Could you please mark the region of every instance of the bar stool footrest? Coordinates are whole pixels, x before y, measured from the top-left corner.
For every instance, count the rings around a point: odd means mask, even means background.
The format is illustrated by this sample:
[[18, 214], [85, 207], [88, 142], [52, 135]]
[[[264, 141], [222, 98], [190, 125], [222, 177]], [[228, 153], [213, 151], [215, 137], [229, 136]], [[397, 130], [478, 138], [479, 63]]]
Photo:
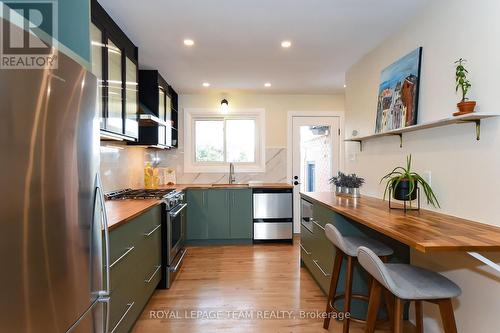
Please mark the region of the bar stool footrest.
[[[338, 310], [334, 305], [337, 300], [344, 300], [345, 294], [338, 294], [334, 296], [333, 300], [334, 301], [329, 304], [331, 309], [333, 309], [333, 312], [337, 313], [341, 313], [343, 311]], [[350, 298], [364, 301], [368, 303], [369, 301], [369, 296], [360, 294], [352, 294]], [[351, 321], [359, 323], [366, 324], [366, 320], [351, 315], [349, 318]], [[381, 319], [377, 319], [377, 324], [383, 323], [389, 321], [389, 319], [386, 314], [386, 317]]]

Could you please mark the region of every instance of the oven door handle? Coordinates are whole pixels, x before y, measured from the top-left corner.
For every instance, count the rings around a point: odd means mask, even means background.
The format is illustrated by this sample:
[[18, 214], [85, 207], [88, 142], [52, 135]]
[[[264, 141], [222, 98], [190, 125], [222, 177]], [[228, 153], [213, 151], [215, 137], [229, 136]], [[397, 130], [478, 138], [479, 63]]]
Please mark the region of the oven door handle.
[[180, 208], [179, 208], [174, 211], [169, 212], [170, 217], [172, 218], [176, 218], [178, 215], [187, 205], [185, 202], [184, 204], [182, 204]]
[[187, 252], [187, 250], [185, 249], [183, 249], [183, 252], [180, 257], [176, 265], [174, 266], [176, 267], [170, 268], [170, 271], [174, 273], [178, 271], [179, 267], [181, 264]]

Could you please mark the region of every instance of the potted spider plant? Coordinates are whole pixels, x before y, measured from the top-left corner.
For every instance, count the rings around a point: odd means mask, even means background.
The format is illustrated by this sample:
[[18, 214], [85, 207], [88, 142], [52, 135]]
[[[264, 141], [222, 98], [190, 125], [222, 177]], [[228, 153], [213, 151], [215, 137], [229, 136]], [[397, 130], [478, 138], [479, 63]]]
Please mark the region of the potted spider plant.
[[384, 193], [384, 201], [387, 195], [387, 192], [392, 192], [392, 197], [397, 200], [404, 201], [412, 201], [417, 199], [417, 189], [420, 185], [424, 192], [428, 203], [435, 207], [440, 207], [439, 203], [430, 185], [417, 173], [412, 170], [412, 158], [410, 154], [407, 158], [406, 168], [400, 166], [395, 168], [381, 179], [380, 183], [386, 182]]
[[467, 77], [469, 72], [465, 67], [466, 59], [461, 58], [455, 62], [456, 66], [456, 92], [461, 91], [462, 95], [462, 99], [457, 105], [459, 111], [452, 114], [455, 116], [458, 116], [474, 112], [476, 105], [476, 101], [470, 101], [467, 95], [472, 85]]

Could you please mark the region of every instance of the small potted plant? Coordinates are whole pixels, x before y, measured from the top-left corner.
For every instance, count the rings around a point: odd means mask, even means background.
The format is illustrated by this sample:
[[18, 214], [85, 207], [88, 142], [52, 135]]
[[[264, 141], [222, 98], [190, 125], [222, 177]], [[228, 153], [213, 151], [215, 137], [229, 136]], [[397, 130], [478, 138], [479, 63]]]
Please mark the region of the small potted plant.
[[335, 193], [338, 195], [346, 195], [352, 197], [359, 197], [360, 193], [359, 189], [364, 183], [364, 179], [356, 176], [356, 174], [347, 175], [341, 172], [339, 172], [337, 176], [330, 179], [330, 183], [332, 183], [336, 186]]
[[384, 181], [386, 182], [384, 193], [384, 201], [388, 191], [392, 192], [392, 197], [397, 200], [404, 201], [412, 201], [417, 199], [417, 189], [420, 184], [425, 194], [428, 203], [435, 207], [440, 207], [439, 203], [431, 187], [420, 175], [413, 171], [411, 166], [412, 160], [411, 154], [407, 158], [406, 168], [401, 166], [395, 168], [381, 179], [380, 184]]
[[471, 101], [467, 98], [467, 94], [472, 86], [470, 82], [467, 77], [468, 72], [465, 67], [466, 59], [461, 58], [455, 62], [456, 66], [456, 92], [461, 91], [462, 95], [462, 99], [457, 105], [459, 111], [452, 114], [455, 116], [458, 116], [474, 112], [475, 107], [477, 102]]
[[359, 177], [355, 174], [350, 174], [345, 177], [345, 185], [348, 189], [348, 195], [352, 197], [360, 197], [360, 187], [364, 184], [365, 180], [363, 178]]
[[337, 176], [333, 177], [329, 180], [330, 183], [335, 185], [335, 191], [337, 194], [341, 194], [343, 192], [343, 188], [345, 176], [345, 174], [341, 172], [338, 172]]

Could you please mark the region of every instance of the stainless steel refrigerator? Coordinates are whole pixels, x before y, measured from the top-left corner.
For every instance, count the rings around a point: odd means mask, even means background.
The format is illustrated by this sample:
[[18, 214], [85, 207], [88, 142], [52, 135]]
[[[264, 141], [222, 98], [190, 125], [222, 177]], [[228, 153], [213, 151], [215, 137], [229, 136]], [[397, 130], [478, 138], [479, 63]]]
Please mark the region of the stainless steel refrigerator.
[[95, 77], [70, 58], [58, 52], [58, 69], [50, 70], [18, 69], [14, 70], [0, 70], [0, 235], [0, 332], [19, 333], [106, 332], [109, 275], [106, 269], [108, 261], [108, 240], [103, 197], [100, 189], [98, 173], [99, 161], [99, 121], [96, 105], [97, 82]]

